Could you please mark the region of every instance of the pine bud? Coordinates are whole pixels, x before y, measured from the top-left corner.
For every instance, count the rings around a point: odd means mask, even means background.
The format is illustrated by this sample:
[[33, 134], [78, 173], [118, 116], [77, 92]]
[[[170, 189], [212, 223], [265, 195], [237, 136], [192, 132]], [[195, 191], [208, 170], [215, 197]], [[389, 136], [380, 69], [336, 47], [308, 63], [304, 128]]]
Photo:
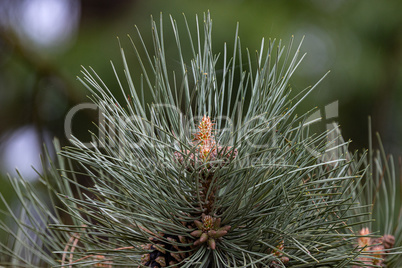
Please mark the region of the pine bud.
[[213, 237], [215, 238], [219, 238], [222, 237], [227, 234], [227, 231], [225, 230], [219, 230], [217, 231], [216, 231]]
[[203, 228], [203, 223], [197, 220], [195, 220], [194, 223], [198, 229], [202, 230], [204, 227]]
[[203, 231], [201, 230], [196, 230], [190, 233], [190, 235], [194, 237], [200, 237], [203, 233]]
[[209, 238], [208, 241], [208, 245], [210, 249], [215, 250], [216, 248], [216, 243], [214, 239], [213, 238]]
[[203, 243], [207, 241], [208, 239], [208, 234], [204, 233], [203, 233], [200, 238], [199, 241], [200, 239], [200, 243]]

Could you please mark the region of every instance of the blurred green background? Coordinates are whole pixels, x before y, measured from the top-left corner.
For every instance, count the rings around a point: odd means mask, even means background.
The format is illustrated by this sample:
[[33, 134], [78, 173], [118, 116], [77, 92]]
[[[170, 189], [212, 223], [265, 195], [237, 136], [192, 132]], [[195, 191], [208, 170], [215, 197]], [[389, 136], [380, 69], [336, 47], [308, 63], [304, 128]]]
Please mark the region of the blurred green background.
[[[215, 53], [222, 52], [224, 41], [231, 49], [234, 39], [236, 24], [240, 22], [240, 33], [243, 49], [248, 47], [252, 53], [260, 47], [261, 37], [281, 39], [286, 46], [293, 34], [297, 43], [305, 36], [302, 50], [308, 54], [293, 79], [292, 86], [296, 92], [316, 82], [330, 69], [330, 74], [301, 107], [306, 111], [315, 106], [321, 107], [323, 117], [326, 105], [336, 102], [339, 106], [339, 116], [321, 121], [328, 122], [335, 119], [340, 125], [345, 139], [353, 139], [352, 149], [360, 149], [368, 146], [367, 117], [372, 116], [373, 130], [380, 132], [387, 152], [401, 156], [402, 115], [402, 0], [380, 1], [313, 0], [297, 1], [239, 0], [192, 1], [176, 0], [138, 0], [134, 1], [82, 0], [0, 0], [0, 192], [8, 199], [12, 198], [6, 178], [7, 173], [17, 176], [14, 170], [17, 166], [24, 177], [34, 181], [37, 177], [31, 168], [31, 164], [40, 171], [39, 156], [43, 143], [50, 143], [53, 137], [58, 137], [64, 144], [68, 144], [64, 132], [64, 117], [72, 106], [88, 101], [86, 89], [77, 81], [76, 76], [80, 74], [81, 66], [92, 66], [107, 84], [113, 89], [118, 90], [109, 61], [113, 60], [118, 68], [122, 66], [117, 38], [118, 35], [129, 59], [135, 56], [126, 34], [135, 37], [135, 24], [141, 31], [145, 43], [151, 47], [150, 15], [157, 19], [163, 13], [167, 39], [165, 43], [168, 56], [175, 65], [174, 52], [175, 46], [169, 26], [169, 14], [173, 15], [181, 29], [185, 31], [183, 12], [194, 27], [196, 13], [201, 19], [204, 12], [210, 10], [214, 22], [213, 35]], [[96, 111], [85, 110], [77, 114], [73, 122], [73, 134], [83, 139], [89, 139], [88, 128], [93, 128], [90, 121], [96, 121]], [[135, 74], [139, 67], [131, 66]]]

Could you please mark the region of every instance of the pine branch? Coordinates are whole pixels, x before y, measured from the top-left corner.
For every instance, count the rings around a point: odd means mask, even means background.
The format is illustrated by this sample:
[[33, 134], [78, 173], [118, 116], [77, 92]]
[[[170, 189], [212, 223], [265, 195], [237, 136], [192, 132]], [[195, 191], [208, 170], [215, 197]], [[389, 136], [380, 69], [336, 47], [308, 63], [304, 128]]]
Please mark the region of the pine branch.
[[[163, 24], [152, 21], [153, 50], [148, 48], [138, 31], [137, 38], [130, 38], [142, 74], [132, 75], [122, 47], [121, 52], [124, 67], [123, 78], [111, 63], [123, 96], [130, 96], [121, 104], [92, 68], [83, 68], [81, 82], [92, 94], [91, 98], [103, 114], [105, 121], [100, 123], [91, 149], [74, 137], [71, 146], [60, 149], [57, 143], [58, 159], [41, 178], [51, 198], [50, 204], [41, 201], [35, 190], [21, 178], [17, 181], [11, 180], [22, 205], [22, 215], [17, 217], [9, 206], [10, 215], [18, 227], [15, 231], [3, 223], [0, 227], [13, 237], [11, 247], [3, 245], [1, 250], [9, 257], [4, 261], [16, 265], [71, 267], [75, 266], [116, 267], [342, 267], [368, 265], [379, 268], [385, 254], [396, 254], [385, 259], [390, 268], [400, 263], [401, 228], [392, 224], [393, 202], [388, 202], [385, 212], [390, 215], [384, 226], [386, 233], [395, 235], [395, 245], [385, 248], [388, 237], [381, 233], [383, 250], [375, 250], [374, 236], [361, 227], [370, 225], [373, 199], [378, 197], [378, 191], [373, 191], [373, 184], [387, 194], [389, 185], [381, 182], [384, 176], [395, 182], [393, 162], [382, 155], [350, 153], [336, 128], [324, 133], [311, 133], [307, 121], [312, 111], [298, 116], [294, 110], [320, 82], [291, 98], [290, 80], [304, 56], [300, 54], [300, 44], [293, 53], [293, 37], [287, 49], [280, 41], [270, 40], [266, 48], [264, 39], [254, 61], [249, 52], [244, 57], [237, 29], [235, 38], [233, 56], [229, 59], [225, 45], [222, 60], [212, 52], [212, 21], [208, 12], [200, 25], [197, 20], [196, 34], [194, 39], [187, 21], [184, 36], [190, 37], [190, 48], [182, 48], [182, 34], [175, 20], [170, 18], [181, 66], [180, 71], [171, 71], [165, 53]], [[78, 176], [84, 177], [91, 182], [89, 186], [80, 185]], [[144, 92], [151, 92], [151, 104], [144, 103]], [[369, 162], [375, 162], [378, 168], [374, 176]], [[184, 58], [184, 49], [192, 51], [191, 59]], [[218, 76], [219, 65], [223, 64], [223, 74]], [[391, 191], [390, 200], [394, 201], [396, 194]], [[243, 67], [245, 57], [248, 63]]]

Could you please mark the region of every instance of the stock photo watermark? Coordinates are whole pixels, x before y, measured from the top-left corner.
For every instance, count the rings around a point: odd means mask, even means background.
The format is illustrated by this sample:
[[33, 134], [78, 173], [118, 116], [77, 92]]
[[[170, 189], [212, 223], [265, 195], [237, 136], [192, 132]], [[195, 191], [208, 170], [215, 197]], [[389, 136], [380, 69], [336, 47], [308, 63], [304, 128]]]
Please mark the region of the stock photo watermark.
[[[180, 142], [186, 141], [190, 144], [193, 140], [194, 134], [198, 131], [197, 127], [203, 116], [188, 117], [184, 115], [178, 107], [165, 104], [154, 105], [152, 109], [167, 111], [177, 119], [176, 123], [180, 125], [180, 132], [174, 133], [165, 129], [161, 129], [157, 122], [152, 122], [138, 115], [130, 114], [122, 114], [118, 107], [105, 104], [100, 106], [93, 103], [81, 103], [70, 109], [66, 116], [64, 123], [65, 135], [74, 145], [90, 149], [99, 148], [114, 148], [121, 159], [129, 159], [141, 161], [143, 167], [152, 167], [155, 163], [136, 157], [134, 152], [145, 147], [156, 147], [161, 148], [179, 146]], [[275, 130], [280, 118], [275, 119], [268, 118], [264, 115], [254, 117], [240, 126], [236, 125], [232, 118], [223, 115], [213, 119], [213, 135], [216, 135], [220, 143], [224, 142], [224, 146], [247, 146], [259, 151], [267, 151], [271, 148], [276, 148], [284, 138]], [[324, 159], [328, 161], [340, 158], [342, 140], [337, 123], [339, 112], [338, 100], [328, 104], [322, 109], [317, 110], [306, 118], [300, 129], [310, 128], [314, 124], [326, 125], [326, 139], [325, 150], [318, 150], [313, 144], [302, 144], [313, 157]], [[86, 109], [97, 112], [98, 129], [97, 138], [92, 141], [80, 141], [74, 137], [73, 128], [73, 121], [77, 113]], [[270, 165], [278, 167], [287, 162], [268, 152], [261, 158], [258, 154], [251, 157], [244, 157], [237, 164], [243, 166], [249, 166]], [[164, 142], [159, 138], [164, 136]]]

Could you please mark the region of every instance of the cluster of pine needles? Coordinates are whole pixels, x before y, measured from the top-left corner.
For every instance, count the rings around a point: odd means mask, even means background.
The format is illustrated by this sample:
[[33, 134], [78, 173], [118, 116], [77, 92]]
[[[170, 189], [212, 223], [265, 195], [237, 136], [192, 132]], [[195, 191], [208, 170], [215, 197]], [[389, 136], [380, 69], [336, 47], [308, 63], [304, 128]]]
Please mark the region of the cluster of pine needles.
[[121, 52], [124, 69], [121, 74], [111, 63], [122, 96], [130, 96], [121, 102], [91, 67], [83, 70], [80, 80], [89, 91], [104, 120], [98, 123], [98, 134], [92, 133], [93, 140], [89, 145], [73, 137], [70, 146], [63, 147], [55, 140], [56, 160], [48, 154], [43, 157], [43, 172], [39, 173], [42, 188], [35, 187], [22, 178], [10, 178], [19, 202], [18, 211], [7, 203], [6, 219], [0, 226], [10, 239], [0, 246], [0, 264], [10, 267], [254, 267], [401, 267], [402, 221], [398, 199], [398, 173], [392, 157], [385, 154], [383, 149], [350, 153], [337, 127], [318, 133], [311, 132], [309, 119], [314, 109], [298, 116], [295, 110], [325, 76], [315, 85], [295, 94], [291, 91], [290, 80], [304, 56], [300, 52], [300, 45], [293, 49], [293, 37], [286, 50], [281, 41], [263, 41], [255, 56], [242, 49], [237, 27], [231, 54], [225, 43], [221, 54], [212, 53], [212, 20], [208, 12], [200, 25], [197, 17], [194, 31], [184, 16], [184, 31], [170, 18], [172, 36], [175, 43], [179, 68], [172, 70], [165, 53], [165, 36], [162, 15], [159, 23], [152, 21], [153, 48], [149, 49], [137, 28], [137, 39], [130, 39], [137, 62], [137, 75], [132, 75], [122, 47]]

